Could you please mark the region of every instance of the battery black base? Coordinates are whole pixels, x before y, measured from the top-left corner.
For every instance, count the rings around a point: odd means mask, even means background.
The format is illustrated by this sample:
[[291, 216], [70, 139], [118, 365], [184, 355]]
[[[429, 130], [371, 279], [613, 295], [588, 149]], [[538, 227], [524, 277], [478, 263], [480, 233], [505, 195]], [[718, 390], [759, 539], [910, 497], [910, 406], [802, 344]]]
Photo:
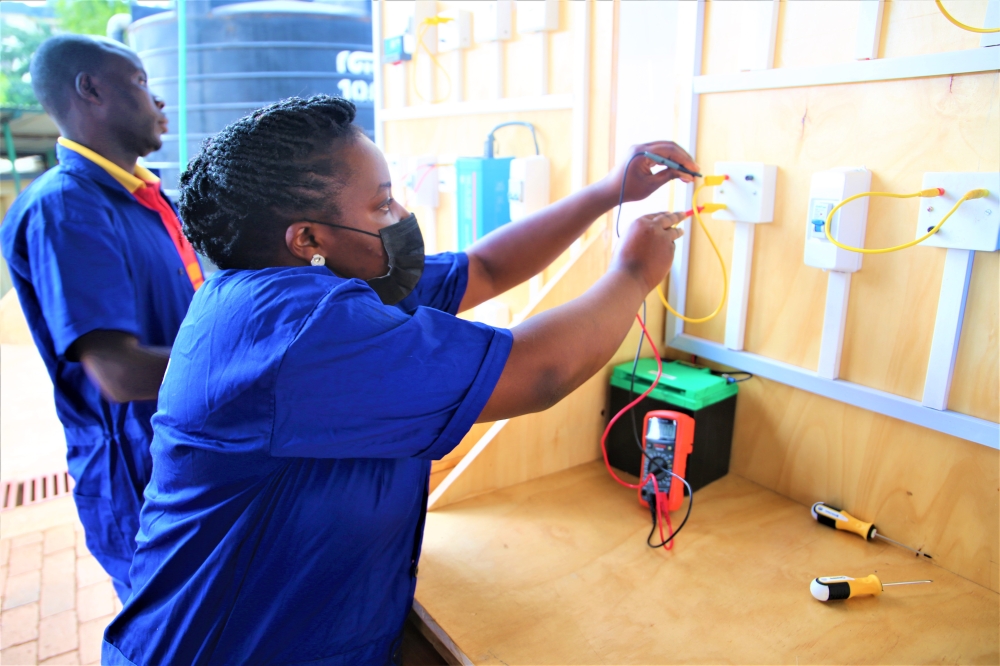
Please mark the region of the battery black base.
[[[697, 490], [726, 475], [729, 469], [737, 394], [698, 410], [691, 410], [648, 397], [643, 400], [632, 409], [641, 442], [643, 418], [647, 412], [655, 410], [670, 410], [689, 415], [695, 419], [693, 449], [688, 458], [685, 476], [693, 490]], [[606, 442], [608, 460], [612, 466], [624, 472], [639, 476], [642, 453], [634, 440], [631, 414], [625, 413], [612, 427]], [[612, 416], [630, 402], [629, 392], [611, 385], [608, 416]], [[647, 387], [643, 387], [632, 396], [636, 398]]]

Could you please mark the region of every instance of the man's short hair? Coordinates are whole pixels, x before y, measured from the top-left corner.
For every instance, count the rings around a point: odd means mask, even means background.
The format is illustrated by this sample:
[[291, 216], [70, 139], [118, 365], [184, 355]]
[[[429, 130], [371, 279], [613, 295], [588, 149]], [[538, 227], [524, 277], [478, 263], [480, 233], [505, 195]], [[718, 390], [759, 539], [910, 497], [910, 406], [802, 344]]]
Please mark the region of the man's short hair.
[[105, 64], [107, 58], [117, 51], [123, 54], [128, 50], [124, 46], [105, 38], [71, 34], [53, 36], [44, 41], [32, 57], [30, 66], [31, 84], [36, 97], [46, 111], [58, 122], [64, 118], [69, 109], [77, 75], [83, 72], [98, 74]]

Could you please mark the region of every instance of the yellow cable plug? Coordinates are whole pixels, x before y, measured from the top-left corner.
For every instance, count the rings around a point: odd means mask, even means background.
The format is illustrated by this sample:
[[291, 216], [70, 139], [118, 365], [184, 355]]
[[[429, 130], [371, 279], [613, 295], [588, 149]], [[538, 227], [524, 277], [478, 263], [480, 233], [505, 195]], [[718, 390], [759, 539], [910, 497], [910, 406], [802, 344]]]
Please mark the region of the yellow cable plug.
[[727, 206], [721, 203], [708, 203], [701, 206], [699, 212], [704, 213], [711, 213], [723, 210], [725, 210]]
[[824, 228], [827, 239], [836, 246], [845, 250], [866, 254], [879, 254], [892, 252], [912, 247], [926, 240], [935, 234], [963, 203], [971, 199], [987, 197], [990, 191], [982, 188], [971, 190], [958, 200], [936, 225], [923, 236], [907, 243], [887, 248], [880, 248], [870, 249], [853, 247], [841, 243], [832, 237], [831, 230], [832, 217], [840, 208], [850, 202], [866, 196], [881, 196], [893, 198], [909, 198], [918, 197], [931, 198], [943, 195], [945, 191], [941, 188], [931, 188], [908, 194], [901, 194], [882, 192], [867, 192], [854, 195], [843, 200], [832, 209], [825, 221]]
[[[728, 277], [724, 259], [716, 243], [702, 220], [697, 201], [698, 193], [702, 188], [716, 186], [723, 183], [729, 177], [724, 175], [705, 176], [703, 184], [695, 188], [692, 198], [692, 212], [693, 216], [706, 235], [719, 261], [722, 272], [723, 282], [723, 290], [722, 297], [718, 306], [710, 315], [699, 318], [690, 318], [683, 315], [674, 310], [667, 300], [660, 285], [656, 286], [657, 293], [663, 305], [671, 314], [688, 323], [703, 323], [712, 319], [720, 313], [725, 303], [728, 292]], [[726, 208], [724, 204], [710, 203], [702, 206], [702, 212], [712, 212]]]
[[942, 2], [942, 0], [935, 0], [938, 8], [948, 21], [960, 28], [971, 32], [983, 34], [986, 33], [995, 33], [1000, 32], [1000, 27], [996, 28], [979, 28], [967, 25], [957, 20], [947, 11]]

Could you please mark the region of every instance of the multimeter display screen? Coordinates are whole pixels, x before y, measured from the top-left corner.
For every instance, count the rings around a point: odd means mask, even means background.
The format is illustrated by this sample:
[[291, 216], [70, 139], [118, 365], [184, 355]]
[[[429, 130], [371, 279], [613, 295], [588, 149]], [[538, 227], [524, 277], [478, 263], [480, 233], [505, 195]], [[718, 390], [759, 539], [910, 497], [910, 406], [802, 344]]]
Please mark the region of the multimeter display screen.
[[672, 420], [661, 419], [657, 418], [651, 418], [648, 423], [646, 436], [648, 440], [659, 441], [674, 441], [676, 438], [676, 422]]

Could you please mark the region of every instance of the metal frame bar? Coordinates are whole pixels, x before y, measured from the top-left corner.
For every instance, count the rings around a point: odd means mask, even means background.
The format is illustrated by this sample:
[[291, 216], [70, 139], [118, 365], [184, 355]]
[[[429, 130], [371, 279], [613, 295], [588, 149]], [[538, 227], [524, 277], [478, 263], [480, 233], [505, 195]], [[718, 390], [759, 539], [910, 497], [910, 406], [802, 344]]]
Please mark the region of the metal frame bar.
[[1000, 68], [1000, 51], [980, 48], [966, 50], [893, 58], [858, 61], [802, 68], [782, 68], [738, 73], [695, 76], [693, 83], [695, 94], [699, 94], [814, 86], [869, 82], [994, 71]]
[[187, 86], [188, 82], [187, 63], [187, 0], [176, 0], [178, 73], [177, 80], [178, 96], [178, 170], [182, 173], [187, 168], [188, 160], [187, 102]]
[[[699, 103], [699, 97], [693, 85], [701, 71], [703, 47], [705, 0], [694, 2], [683, 2], [678, 4], [678, 15], [676, 32], [678, 88], [681, 92], [677, 102], [678, 115], [677, 126], [677, 137], [682, 146], [696, 159]], [[676, 244], [674, 260], [670, 270], [667, 294], [669, 300], [679, 312], [684, 312], [686, 307], [687, 283], [690, 255], [691, 220], [687, 219], [680, 225], [685, 234]], [[675, 195], [681, 198], [681, 206], [675, 205], [675, 209], [686, 210], [692, 207], [693, 185], [683, 185], [675, 181]], [[684, 330], [684, 322], [668, 312], [666, 318], [666, 336], [668, 341], [682, 334]]]
[[884, 0], [862, 0], [859, 4], [859, 25], [856, 38], [855, 53], [855, 60], [868, 60], [877, 58], [881, 39], [881, 29], [884, 10]]
[[947, 249], [944, 269], [922, 401], [923, 406], [937, 410], [946, 410], [960, 339], [975, 253], [971, 250]]
[[839, 378], [845, 332], [852, 272], [828, 271], [828, 280], [817, 373], [822, 378], [833, 380]]
[[457, 103], [444, 103], [383, 109], [377, 109], [378, 122], [408, 120], [494, 113], [510, 113], [553, 110], [573, 110], [575, 97], [571, 94], [551, 94], [542, 96], [531, 96], [469, 101]]
[[725, 365], [735, 368], [837, 401], [997, 449], [1000, 449], [1000, 424], [952, 411], [940, 411], [926, 408], [918, 401], [843, 380], [831, 380], [822, 378], [816, 373], [803, 368], [752, 353], [726, 349], [724, 345], [687, 335], [681, 335], [670, 342], [670, 347]]
[[755, 229], [756, 224], [736, 221], [734, 225], [733, 245], [725, 330], [725, 347], [734, 350], [742, 350], [744, 346], [745, 328], [748, 305]]

